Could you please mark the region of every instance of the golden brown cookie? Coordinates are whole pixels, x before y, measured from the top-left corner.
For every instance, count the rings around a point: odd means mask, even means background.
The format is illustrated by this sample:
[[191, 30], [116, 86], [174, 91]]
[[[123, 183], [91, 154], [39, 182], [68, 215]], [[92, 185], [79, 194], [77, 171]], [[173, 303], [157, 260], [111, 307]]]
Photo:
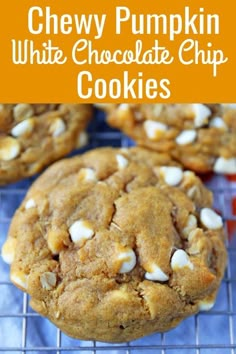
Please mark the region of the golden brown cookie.
[[203, 185], [193, 172], [184, 172], [165, 155], [152, 152], [141, 148], [121, 149], [104, 148], [94, 150], [83, 155], [58, 162], [47, 169], [31, 187], [25, 199], [13, 218], [8, 237], [2, 251], [3, 260], [11, 264], [11, 280], [16, 286], [30, 294], [32, 307], [41, 314], [47, 317], [67, 334], [73, 337], [87, 340], [92, 339], [113, 342], [128, 341], [158, 331], [166, 331], [174, 327], [187, 316], [212, 308], [225, 269], [226, 257], [222, 218], [212, 210], [212, 194]]
[[24, 177], [30, 176], [42, 170], [45, 166], [58, 159], [64, 156], [83, 143], [84, 139], [84, 135], [83, 131], [91, 116], [92, 109], [90, 105], [68, 104], [0, 104], [0, 184], [3, 184], [18, 180]]
[[108, 104], [99, 106], [108, 110], [108, 121], [112, 126], [120, 129], [135, 140], [140, 145], [149, 148], [159, 152], [168, 152], [185, 167], [198, 172], [203, 173], [211, 171], [224, 174], [236, 174], [236, 104], [140, 104], [132, 104], [110, 105]]

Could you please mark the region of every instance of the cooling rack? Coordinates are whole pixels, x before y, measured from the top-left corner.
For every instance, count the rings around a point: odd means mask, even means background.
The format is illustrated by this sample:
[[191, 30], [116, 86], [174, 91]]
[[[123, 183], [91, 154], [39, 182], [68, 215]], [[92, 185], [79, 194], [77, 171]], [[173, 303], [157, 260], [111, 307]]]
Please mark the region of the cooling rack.
[[[47, 320], [36, 313], [30, 308], [28, 295], [24, 294], [13, 286], [9, 280], [9, 267], [4, 264], [0, 255], [0, 352], [6, 353], [31, 353], [58, 354], [75, 353], [98, 354], [106, 353], [115, 354], [139, 354], [143, 353], [168, 354], [186, 353], [191, 354], [236, 354], [236, 183], [228, 180], [222, 176], [209, 177], [204, 181], [214, 193], [215, 206], [221, 213], [225, 221], [225, 226], [228, 237], [227, 241], [228, 255], [228, 266], [214, 307], [211, 311], [200, 313], [187, 319], [175, 329], [164, 334], [156, 334], [129, 343], [111, 344], [92, 341], [88, 342], [71, 339], [65, 335]], [[0, 248], [6, 236], [13, 213], [20, 204], [27, 190], [35, 178], [31, 178], [12, 185], [0, 188]], [[133, 144], [129, 139], [117, 131], [107, 127], [104, 123], [103, 113], [96, 111], [96, 119], [89, 128], [90, 140], [87, 147], [76, 152], [80, 153], [85, 150], [100, 146], [121, 146], [126, 147]]]

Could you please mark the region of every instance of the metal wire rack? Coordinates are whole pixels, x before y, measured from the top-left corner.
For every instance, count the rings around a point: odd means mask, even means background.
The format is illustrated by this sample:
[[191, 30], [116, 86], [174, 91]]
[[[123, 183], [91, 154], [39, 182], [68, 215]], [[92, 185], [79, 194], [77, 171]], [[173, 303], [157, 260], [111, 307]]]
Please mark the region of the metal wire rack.
[[[140, 354], [145, 352], [159, 354], [173, 354], [177, 353], [200, 354], [218, 353], [223, 354], [236, 354], [236, 182], [231, 182], [221, 176], [216, 176], [205, 182], [214, 192], [215, 206], [222, 214], [224, 218], [228, 237], [227, 243], [229, 259], [226, 273], [219, 292], [216, 304], [211, 311], [201, 313], [186, 320], [175, 329], [163, 334], [156, 334], [130, 343], [112, 344], [97, 342], [85, 342], [69, 338], [47, 320], [30, 309], [28, 295], [21, 292], [13, 286], [9, 280], [9, 267], [4, 264], [0, 255], [0, 352], [7, 353], [52, 353], [56, 354], [73, 353], [100, 354], [104, 353], [117, 354]], [[12, 215], [21, 202], [34, 178], [8, 186], [0, 188], [0, 248], [6, 237]], [[102, 146], [130, 146], [132, 142], [127, 137], [105, 125], [102, 113], [96, 112], [96, 119], [89, 128], [90, 136], [90, 141], [86, 149]]]

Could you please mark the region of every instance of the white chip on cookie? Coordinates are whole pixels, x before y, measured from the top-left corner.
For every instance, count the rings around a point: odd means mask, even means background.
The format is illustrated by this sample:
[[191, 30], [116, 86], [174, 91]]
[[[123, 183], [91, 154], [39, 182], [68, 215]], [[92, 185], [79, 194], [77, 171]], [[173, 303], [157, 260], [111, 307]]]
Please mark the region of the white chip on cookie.
[[210, 229], [215, 230], [219, 229], [223, 227], [223, 221], [221, 216], [219, 215], [213, 210], [209, 208], [203, 208], [200, 213], [200, 218], [201, 222], [206, 228]]
[[197, 136], [197, 132], [194, 130], [188, 129], [190, 130], [183, 130], [176, 138], [176, 143], [179, 145], [187, 145], [192, 143], [196, 140]]
[[136, 255], [134, 251], [130, 248], [127, 248], [120, 252], [117, 257], [117, 260], [121, 262], [121, 266], [119, 270], [119, 273], [127, 273], [129, 272], [135, 267], [136, 263]]
[[208, 120], [211, 114], [211, 111], [206, 105], [202, 104], [194, 104], [192, 105], [195, 117], [194, 119], [194, 123], [195, 127], [201, 127], [207, 124], [208, 124]]
[[182, 235], [186, 238], [189, 236], [190, 232], [197, 228], [197, 218], [192, 214], [191, 213], [188, 217], [187, 222], [185, 226], [182, 231]]
[[78, 175], [78, 179], [83, 181], [87, 181], [96, 182], [97, 180], [96, 174], [94, 170], [90, 168], [81, 168]]
[[223, 157], [220, 157], [216, 159], [216, 160], [213, 168], [214, 172], [224, 174], [235, 174], [236, 172], [236, 157], [229, 158], [227, 159]]
[[77, 142], [77, 147], [80, 148], [86, 146], [88, 143], [88, 134], [86, 132], [82, 131], [81, 133], [80, 131]]
[[40, 280], [42, 288], [48, 290], [52, 290], [56, 285], [57, 281], [57, 277], [55, 273], [51, 272], [45, 272], [40, 276]]
[[163, 109], [164, 105], [162, 104], [155, 104], [153, 105], [153, 109], [152, 111], [155, 116], [158, 117]]
[[20, 154], [21, 148], [19, 142], [15, 139], [11, 137], [2, 137], [4, 138], [0, 138], [0, 160], [7, 161], [13, 160], [14, 159]]
[[82, 244], [83, 243], [87, 240], [92, 238], [93, 237], [95, 233], [90, 224], [89, 221], [81, 220], [77, 220], [70, 226], [69, 231], [71, 238], [74, 243]]
[[64, 120], [60, 118], [55, 118], [53, 122], [50, 126], [49, 130], [50, 134], [52, 134], [53, 137], [57, 137], [64, 133], [66, 130], [66, 126]]
[[18, 120], [19, 119], [26, 119], [32, 117], [34, 115], [34, 111], [31, 105], [30, 104], [20, 103], [16, 105], [15, 105], [13, 109], [13, 114], [14, 118]]
[[236, 109], [236, 103], [229, 103], [227, 104], [222, 104], [220, 105], [227, 109]]
[[168, 130], [168, 126], [166, 124], [159, 122], [158, 122], [151, 120], [146, 120], [143, 125], [147, 136], [149, 139], [154, 140], [160, 137]]
[[192, 270], [193, 270], [194, 266], [190, 260], [189, 256], [188, 255], [184, 250], [180, 249], [179, 249], [175, 251], [171, 259], [171, 266], [172, 270], [176, 271], [179, 269], [186, 267]]
[[119, 154], [117, 154], [116, 156], [117, 166], [118, 164], [118, 169], [121, 170], [127, 167], [129, 162], [123, 155]]
[[228, 128], [227, 124], [224, 121], [221, 117], [215, 117], [210, 121], [209, 126], [211, 127], [220, 129], [225, 130], [229, 129]]
[[27, 289], [27, 284], [28, 276], [21, 271], [14, 271], [16, 272], [11, 272], [10, 277], [11, 281], [18, 286], [24, 289]]
[[215, 302], [213, 301], [201, 300], [200, 302], [199, 300], [198, 307], [200, 311], [208, 311], [213, 308], [213, 307], [215, 304]]
[[128, 119], [131, 118], [131, 119], [133, 118], [132, 113], [130, 109], [130, 105], [128, 104], [121, 104], [118, 106], [117, 113], [117, 118], [122, 121], [122, 120], [126, 120], [128, 117]]
[[31, 118], [29, 118], [22, 121], [12, 128], [11, 133], [12, 136], [17, 137], [18, 137], [27, 133], [31, 133], [33, 129], [34, 125], [34, 120]]
[[182, 180], [183, 176], [183, 172], [181, 168], [173, 166], [162, 166], [160, 169], [161, 174], [163, 177], [166, 183], [167, 184], [171, 186], [177, 186]]
[[168, 280], [169, 278], [169, 276], [161, 270], [161, 268], [155, 264], [153, 264], [151, 268], [152, 268], [152, 271], [150, 272], [146, 272], [145, 274], [145, 278], [149, 280], [156, 281], [164, 282]]
[[25, 208], [26, 210], [32, 208], [36, 207], [36, 204], [34, 199], [32, 198], [30, 198], [30, 200], [29, 198], [25, 204]]
[[8, 264], [12, 264], [13, 260], [14, 261], [15, 256], [16, 242], [17, 244], [16, 238], [11, 237], [9, 236], [4, 244], [2, 248], [2, 257], [4, 262]]

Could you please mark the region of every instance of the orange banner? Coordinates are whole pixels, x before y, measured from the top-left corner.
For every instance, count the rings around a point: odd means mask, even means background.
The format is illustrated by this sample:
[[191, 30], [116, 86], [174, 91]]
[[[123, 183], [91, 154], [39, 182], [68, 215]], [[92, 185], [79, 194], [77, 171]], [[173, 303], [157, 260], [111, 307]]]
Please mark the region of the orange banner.
[[0, 14], [0, 44], [1, 48], [0, 63], [1, 78], [0, 99], [3, 103], [18, 102], [122, 102], [235, 102], [236, 96], [233, 87], [236, 80], [236, 50], [235, 3], [228, 0], [223, 1], [209, 0], [182, 0], [174, 2], [170, 0], [160, 1], [147, 0], [143, 2], [128, 0], [124, 2], [102, 0], [98, 1], [50, 0], [46, 1], [40, 0], [12, 0], [2, 3]]

